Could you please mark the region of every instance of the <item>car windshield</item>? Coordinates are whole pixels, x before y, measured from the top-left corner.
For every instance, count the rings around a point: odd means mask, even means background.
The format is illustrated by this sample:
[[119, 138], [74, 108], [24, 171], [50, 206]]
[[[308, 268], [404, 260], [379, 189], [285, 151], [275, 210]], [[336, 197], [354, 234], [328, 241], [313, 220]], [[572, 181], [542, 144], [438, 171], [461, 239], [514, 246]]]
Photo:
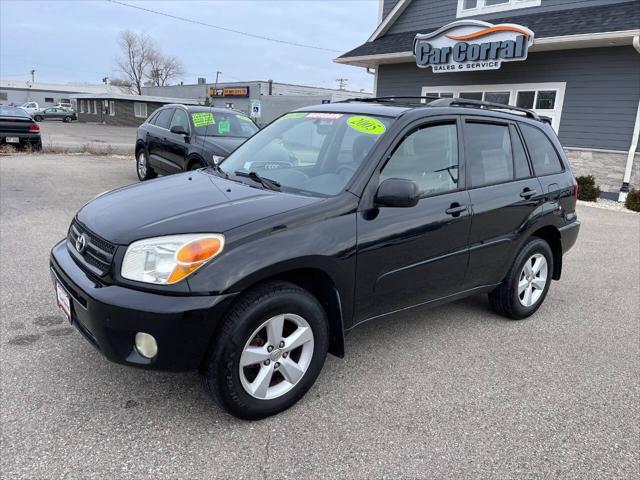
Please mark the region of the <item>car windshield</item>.
[[30, 118], [30, 117], [27, 112], [18, 107], [0, 106], [0, 116], [24, 117]]
[[220, 168], [228, 174], [256, 172], [258, 175], [278, 182], [283, 190], [323, 196], [332, 196], [341, 192], [347, 185], [366, 156], [393, 121], [391, 118], [358, 114], [315, 112], [293, 112], [281, 117], [246, 142], [220, 164]]
[[196, 111], [190, 112], [192, 122], [195, 129], [196, 135], [203, 136], [228, 137], [235, 137], [248, 138], [258, 131], [258, 128], [249, 117], [235, 112], [225, 112], [210, 110], [212, 111]]

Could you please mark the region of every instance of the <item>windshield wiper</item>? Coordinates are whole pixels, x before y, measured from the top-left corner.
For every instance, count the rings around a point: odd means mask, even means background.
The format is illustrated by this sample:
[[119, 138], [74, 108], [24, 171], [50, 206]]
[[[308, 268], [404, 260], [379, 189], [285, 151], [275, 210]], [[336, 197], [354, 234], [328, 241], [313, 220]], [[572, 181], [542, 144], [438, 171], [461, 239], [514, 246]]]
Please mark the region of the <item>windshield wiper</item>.
[[253, 171], [248, 172], [240, 171], [234, 171], [235, 175], [243, 177], [249, 178], [259, 183], [264, 187], [270, 190], [280, 191], [281, 184], [274, 180], [264, 177], [260, 176], [257, 172]]

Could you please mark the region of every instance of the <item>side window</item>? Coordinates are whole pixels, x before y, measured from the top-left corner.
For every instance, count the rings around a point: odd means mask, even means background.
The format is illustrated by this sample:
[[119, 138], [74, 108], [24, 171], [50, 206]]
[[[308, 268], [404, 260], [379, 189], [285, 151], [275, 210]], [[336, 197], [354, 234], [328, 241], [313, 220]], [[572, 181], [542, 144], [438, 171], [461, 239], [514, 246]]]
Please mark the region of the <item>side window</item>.
[[400, 178], [412, 180], [417, 183], [423, 195], [431, 195], [456, 190], [458, 186], [458, 168], [459, 164], [457, 131], [456, 124], [446, 124], [429, 126], [417, 129], [406, 137], [395, 150], [391, 157], [380, 173], [380, 181], [390, 178]]
[[531, 173], [522, 141], [515, 127], [511, 124], [510, 129], [513, 150], [515, 174], [516, 179], [521, 179], [530, 177]]
[[179, 108], [177, 108], [174, 114], [171, 122], [170, 127], [177, 126], [182, 126], [186, 132], [190, 131], [189, 121], [186, 112]]
[[535, 173], [538, 176], [562, 172], [563, 168], [562, 163], [556, 151], [548, 137], [540, 130], [534, 127], [525, 124], [521, 124], [521, 128], [524, 136], [525, 141], [529, 151]]
[[165, 109], [167, 110], [162, 110], [158, 115], [154, 122], [155, 125], [162, 128], [169, 129], [170, 123], [175, 109], [171, 108]]
[[466, 122], [465, 127], [465, 150], [468, 161], [471, 186], [475, 187], [505, 182], [513, 179], [513, 161], [509, 127], [504, 125]]

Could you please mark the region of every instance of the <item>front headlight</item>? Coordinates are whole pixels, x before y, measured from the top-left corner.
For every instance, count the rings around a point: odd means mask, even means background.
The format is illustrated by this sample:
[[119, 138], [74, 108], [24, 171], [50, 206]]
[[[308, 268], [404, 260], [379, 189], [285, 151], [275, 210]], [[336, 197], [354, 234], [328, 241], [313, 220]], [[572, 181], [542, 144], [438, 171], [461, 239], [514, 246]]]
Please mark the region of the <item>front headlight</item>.
[[153, 284], [173, 284], [183, 279], [200, 268], [223, 251], [224, 245], [224, 236], [220, 234], [186, 234], [152, 238], [134, 242], [128, 247], [124, 257], [121, 272], [122, 278]]

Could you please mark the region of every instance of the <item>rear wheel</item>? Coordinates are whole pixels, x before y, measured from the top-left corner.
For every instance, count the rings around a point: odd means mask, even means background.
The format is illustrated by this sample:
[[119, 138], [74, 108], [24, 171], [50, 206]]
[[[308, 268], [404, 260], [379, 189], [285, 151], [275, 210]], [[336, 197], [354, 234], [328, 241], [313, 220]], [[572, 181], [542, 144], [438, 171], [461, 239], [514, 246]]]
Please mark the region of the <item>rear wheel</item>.
[[541, 238], [533, 237], [525, 244], [516, 258], [510, 270], [502, 284], [489, 294], [490, 307], [497, 313], [512, 319], [523, 319], [535, 313], [544, 301], [551, 283], [553, 268], [553, 256], [549, 244]]
[[34, 116], [34, 120], [38, 122], [42, 121], [43, 119], [43, 117], [39, 115], [35, 115], [37, 116]]
[[205, 364], [202, 373], [205, 386], [216, 401], [236, 417], [247, 419], [260, 419], [283, 411], [298, 401], [313, 384], [322, 368], [328, 348], [328, 327], [324, 310], [317, 300], [306, 290], [285, 282], [273, 282], [257, 288], [245, 296], [229, 313], [218, 335], [212, 352]]
[[143, 181], [154, 178], [157, 176], [156, 172], [149, 166], [148, 153], [145, 147], [143, 147], [138, 150], [136, 157], [136, 169], [139, 180]]

